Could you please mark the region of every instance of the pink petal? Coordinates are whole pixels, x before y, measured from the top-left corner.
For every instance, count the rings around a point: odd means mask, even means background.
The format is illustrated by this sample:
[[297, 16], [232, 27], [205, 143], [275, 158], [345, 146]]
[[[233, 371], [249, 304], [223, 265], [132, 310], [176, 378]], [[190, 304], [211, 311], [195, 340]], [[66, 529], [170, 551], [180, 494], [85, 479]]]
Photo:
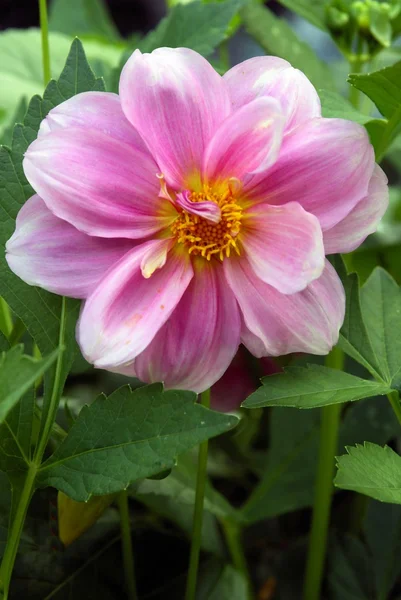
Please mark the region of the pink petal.
[[54, 214], [86, 233], [103, 237], [126, 237], [136, 239], [153, 234], [171, 223], [174, 217], [175, 211], [171, 204], [158, 196], [160, 185], [157, 175], [158, 168], [151, 157], [134, 146], [111, 137], [102, 132], [81, 127], [71, 127], [54, 131], [39, 138], [30, 145], [25, 155], [23, 166], [28, 180]]
[[252, 199], [280, 205], [295, 200], [301, 204], [305, 209], [318, 217], [323, 231], [332, 227], [345, 217], [366, 194], [374, 165], [374, 152], [364, 127], [346, 120], [321, 118], [312, 120], [298, 127], [285, 136], [277, 163], [264, 175], [251, 181], [246, 192]]
[[315, 279], [319, 278], [323, 271], [325, 262], [322, 231], [318, 220], [315, 216], [307, 212], [296, 202], [290, 202], [282, 206], [272, 206], [265, 204], [256, 205], [247, 210], [245, 223], [246, 230], [241, 238], [248, 260], [257, 277], [283, 294], [292, 294], [302, 290]]
[[127, 117], [138, 130], [148, 145], [169, 185], [177, 189], [190, 187], [185, 182], [200, 169], [204, 149], [218, 126], [230, 111], [230, 104], [227, 90], [222, 78], [217, 74], [207, 60], [194, 51], [184, 48], [160, 48], [149, 54], [143, 54], [137, 49], [126, 64], [122, 72], [120, 82], [120, 95], [123, 109]]
[[225, 274], [241, 308], [243, 319], [242, 341], [255, 356], [276, 356], [297, 352], [303, 352], [321, 355], [327, 354], [337, 342], [340, 328], [343, 322], [345, 309], [345, 297], [342, 285], [334, 269], [328, 261], [320, 278], [314, 281], [304, 291], [289, 295], [284, 295], [258, 278], [245, 258], [242, 257], [224, 261]]
[[163, 381], [166, 387], [192, 390], [196, 392], [204, 391], [217, 381], [227, 369], [237, 350], [240, 339], [240, 322], [238, 306], [234, 297], [224, 278], [220, 265], [216, 263], [212, 265], [201, 258], [194, 266], [195, 275], [170, 318], [143, 353], [139, 355], [131, 366], [122, 369], [125, 374], [134, 373], [144, 382]]
[[150, 278], [144, 278], [141, 271], [143, 258], [151, 253], [160, 255], [163, 248], [167, 254], [171, 240], [153, 240], [140, 245], [127, 254], [108, 272], [84, 305], [78, 325], [77, 335], [83, 353], [89, 362], [100, 368], [113, 368], [133, 360], [137, 355], [143, 351], [170, 316], [193, 276], [191, 265], [187, 254], [169, 253], [165, 266], [156, 270]]
[[175, 204], [187, 212], [198, 216], [215, 223], [219, 223], [221, 216], [221, 211], [219, 206], [214, 201], [206, 201], [194, 202], [190, 200], [190, 193], [186, 190], [185, 192], [176, 194]]
[[280, 148], [282, 139], [284, 120], [279, 103], [273, 99], [267, 98], [259, 98], [243, 107], [228, 117], [220, 126], [207, 146], [205, 153], [203, 170], [207, 179], [212, 181], [218, 179], [224, 180], [231, 177], [242, 178], [244, 175], [264, 171], [276, 161]]
[[237, 109], [259, 97], [271, 97], [279, 100], [283, 112], [286, 117], [286, 123], [285, 127], [287, 131], [314, 117], [320, 117], [321, 113], [319, 96], [313, 86], [304, 74], [300, 71], [291, 67], [288, 62], [276, 57], [262, 56], [247, 60], [235, 66], [226, 73], [223, 78], [228, 87], [233, 109]]
[[361, 200], [356, 205], [350, 213], [345, 218], [332, 228], [328, 230], [324, 233], [324, 244], [326, 254], [335, 253], [346, 253], [355, 250], [365, 239], [370, 234], [375, 232], [379, 222], [386, 211], [389, 202], [388, 181], [386, 176], [382, 169], [376, 164], [370, 181], [367, 195]]
[[6, 258], [10, 268], [17, 276], [30, 285], [38, 286], [54, 293], [76, 298], [85, 298], [92, 292], [107, 270], [134, 246], [132, 240], [116, 239], [110, 240], [88, 236], [52, 214], [38, 195], [33, 195], [23, 206], [17, 216], [15, 232], [6, 244]]
[[41, 123], [38, 138], [46, 135], [51, 131], [80, 127], [84, 129], [94, 129], [105, 134], [109, 137], [131, 145], [150, 157], [149, 152], [139, 134], [126, 118], [122, 110], [118, 94], [103, 92], [85, 92], [74, 96], [52, 109]]

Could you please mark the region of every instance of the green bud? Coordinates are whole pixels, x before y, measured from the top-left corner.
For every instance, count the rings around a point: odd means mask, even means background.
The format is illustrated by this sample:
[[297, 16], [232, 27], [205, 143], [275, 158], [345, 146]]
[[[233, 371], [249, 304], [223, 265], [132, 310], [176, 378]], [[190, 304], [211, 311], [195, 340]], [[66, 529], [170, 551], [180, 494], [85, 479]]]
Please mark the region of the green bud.
[[329, 29], [336, 30], [340, 30], [345, 29], [348, 24], [350, 19], [348, 14], [332, 6], [327, 8], [326, 12], [327, 18], [327, 24]]

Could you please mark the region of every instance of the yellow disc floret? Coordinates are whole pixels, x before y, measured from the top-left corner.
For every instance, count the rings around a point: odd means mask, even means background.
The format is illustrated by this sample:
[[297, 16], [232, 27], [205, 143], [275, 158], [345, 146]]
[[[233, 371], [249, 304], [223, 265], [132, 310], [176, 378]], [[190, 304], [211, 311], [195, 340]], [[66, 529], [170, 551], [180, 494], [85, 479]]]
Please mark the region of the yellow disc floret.
[[172, 226], [172, 233], [176, 237], [177, 243], [185, 245], [188, 249], [189, 254], [201, 256], [209, 260], [213, 257], [223, 260], [225, 257], [229, 257], [232, 250], [240, 254], [238, 243], [238, 236], [241, 227], [242, 209], [234, 197], [233, 185], [226, 185], [222, 195], [206, 185], [201, 192], [191, 192], [189, 196], [190, 201], [195, 203], [208, 201], [216, 203], [220, 209], [221, 217], [219, 222], [215, 223], [198, 215], [182, 210]]

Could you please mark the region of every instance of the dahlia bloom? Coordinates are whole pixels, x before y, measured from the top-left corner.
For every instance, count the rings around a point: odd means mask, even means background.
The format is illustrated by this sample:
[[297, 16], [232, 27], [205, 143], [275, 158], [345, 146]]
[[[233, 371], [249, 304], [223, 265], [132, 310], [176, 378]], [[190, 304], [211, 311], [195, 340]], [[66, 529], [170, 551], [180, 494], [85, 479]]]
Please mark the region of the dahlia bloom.
[[9, 267], [26, 282], [63, 295], [85, 299], [76, 332], [84, 356], [97, 367], [132, 374], [147, 382], [163, 380], [166, 386], [202, 391], [219, 379], [232, 360], [241, 341], [257, 357], [299, 352], [326, 354], [337, 341], [344, 314], [344, 291], [336, 272], [325, 259], [325, 254], [354, 250], [375, 228], [388, 203], [387, 179], [378, 165], [364, 128], [347, 120], [322, 118], [318, 94], [305, 76], [285, 61], [274, 57], [259, 57], [242, 62], [220, 77], [205, 59], [190, 49], [161, 48], [147, 55], [135, 50], [122, 71], [119, 94], [90, 92], [77, 95], [53, 109], [41, 124], [38, 139], [29, 146], [23, 164], [26, 177], [37, 193], [27, 201], [18, 215], [15, 233], [6, 246]]

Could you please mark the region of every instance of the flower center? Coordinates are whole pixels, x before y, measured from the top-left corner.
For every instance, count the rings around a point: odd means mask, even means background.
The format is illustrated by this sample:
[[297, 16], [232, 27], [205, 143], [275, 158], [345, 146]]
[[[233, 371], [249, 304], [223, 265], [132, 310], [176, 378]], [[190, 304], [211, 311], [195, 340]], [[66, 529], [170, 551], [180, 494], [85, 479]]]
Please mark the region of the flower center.
[[176, 237], [177, 243], [182, 244], [188, 248], [189, 254], [201, 256], [209, 260], [213, 257], [223, 260], [225, 257], [229, 257], [233, 248], [240, 255], [237, 237], [241, 228], [242, 208], [236, 201], [233, 194], [234, 190], [232, 185], [228, 185], [227, 189], [221, 195], [212, 190], [209, 186], [205, 186], [202, 192], [192, 192], [187, 195], [188, 200], [193, 203], [213, 202], [219, 207], [221, 216], [219, 222], [214, 222], [199, 215], [182, 210], [172, 226], [172, 232]]

